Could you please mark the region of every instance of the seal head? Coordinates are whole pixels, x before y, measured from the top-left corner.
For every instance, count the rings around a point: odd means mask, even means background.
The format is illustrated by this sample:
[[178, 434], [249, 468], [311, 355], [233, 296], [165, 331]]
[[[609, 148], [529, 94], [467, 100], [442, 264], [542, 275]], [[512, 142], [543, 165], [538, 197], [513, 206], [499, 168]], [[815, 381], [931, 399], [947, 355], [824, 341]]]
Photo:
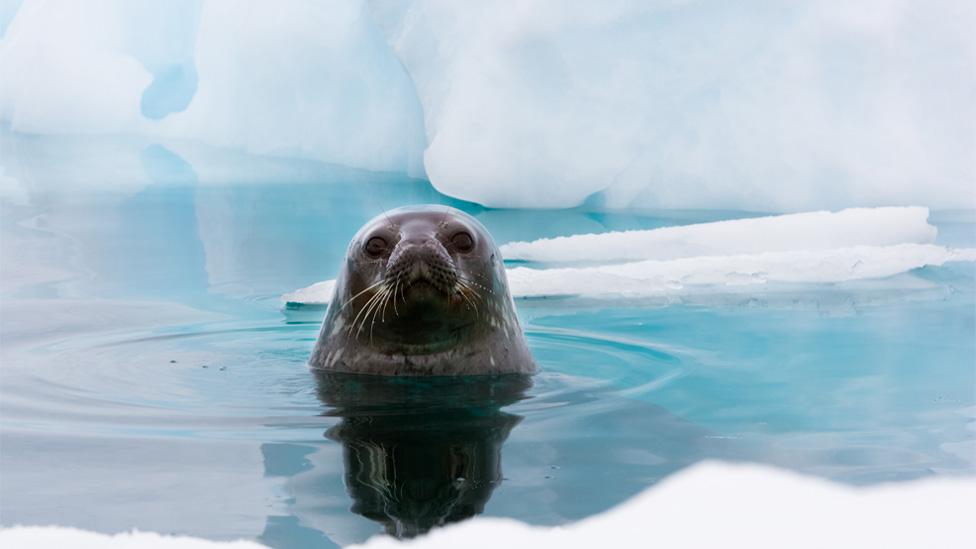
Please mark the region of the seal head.
[[384, 375], [472, 375], [534, 372], [535, 366], [525, 341], [510, 293], [501, 256], [488, 231], [474, 218], [458, 210], [443, 206], [418, 206], [397, 209], [372, 219], [353, 238], [337, 280], [336, 289], [309, 364], [327, 371]]

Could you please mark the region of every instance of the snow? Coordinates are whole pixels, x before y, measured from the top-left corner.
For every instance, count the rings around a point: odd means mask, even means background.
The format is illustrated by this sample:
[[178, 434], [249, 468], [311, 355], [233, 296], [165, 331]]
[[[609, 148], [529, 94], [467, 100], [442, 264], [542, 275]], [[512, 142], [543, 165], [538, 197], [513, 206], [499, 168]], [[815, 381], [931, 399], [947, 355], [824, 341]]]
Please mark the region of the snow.
[[860, 488], [846, 487], [767, 467], [706, 462], [677, 474], [610, 511], [566, 526], [553, 528], [535, 527], [510, 519], [482, 518], [432, 531], [428, 536], [404, 543], [386, 537], [376, 537], [354, 548], [371, 549], [405, 547], [430, 549], [461, 547], [473, 548], [522, 547], [723, 547], [730, 546], [811, 548], [834, 547], [970, 547], [973, 542], [970, 506], [976, 495], [976, 480], [930, 479], [905, 484]]
[[[405, 542], [379, 535], [353, 548], [372, 549], [411, 547], [427, 549], [463, 547], [494, 549], [498, 547], [718, 547], [727, 546], [819, 548], [824, 547], [970, 547], [973, 541], [971, 503], [976, 497], [976, 478], [931, 478], [901, 483], [854, 488], [766, 466], [712, 462], [703, 462], [670, 477], [611, 510], [568, 525], [556, 527], [531, 526], [513, 519], [481, 517], [435, 530], [425, 536]], [[24, 548], [68, 547], [117, 549], [139, 547], [183, 549], [212, 548], [245, 549], [265, 546], [245, 541], [217, 543], [194, 538], [165, 536], [143, 532], [108, 535], [54, 526], [50, 527], [17, 527], [0, 529], [0, 546]]]
[[976, 84], [976, 4], [963, 0], [870, 0], [848, 3], [818, 0], [772, 4], [758, 0], [734, 2], [535, 0], [517, 3], [489, 0], [471, 5], [450, 0], [355, 0], [319, 2], [296, 0], [103, 0], [93, 4], [51, 0], [3, 3], [0, 14], [0, 123], [21, 134], [136, 135], [168, 147], [186, 141], [281, 157], [298, 158], [426, 177], [443, 193], [493, 207], [568, 207], [587, 202], [606, 208], [712, 208], [769, 211], [912, 204], [941, 208], [976, 207], [976, 103], [971, 100]]
[[20, 526], [0, 529], [0, 546], [12, 548], [27, 549], [67, 548], [78, 549], [264, 549], [266, 546], [250, 541], [219, 542], [184, 536], [167, 536], [156, 533], [136, 531], [109, 535], [72, 528], [53, 526], [43, 527], [37, 526], [29, 527]]
[[672, 295], [693, 292], [704, 287], [762, 285], [776, 282], [825, 284], [887, 277], [925, 266], [940, 266], [949, 261], [976, 261], [976, 249], [950, 249], [934, 245], [903, 244], [893, 246], [877, 247], [863, 246], [821, 251], [795, 251], [723, 256], [709, 256], [660, 261], [656, 260], [605, 266], [570, 268], [538, 269], [519, 267], [507, 270], [513, 296], [525, 298], [575, 295], [589, 297], [646, 297], [668, 294]]
[[795, 250], [825, 250], [855, 246], [882, 246], [905, 243], [932, 243], [938, 231], [927, 222], [929, 211], [921, 207], [856, 208], [833, 212], [822, 211], [717, 222], [639, 231], [612, 232], [543, 239], [532, 242], [514, 242], [500, 246], [505, 260], [522, 260], [546, 262], [601, 261], [630, 261], [644, 259], [668, 259]]

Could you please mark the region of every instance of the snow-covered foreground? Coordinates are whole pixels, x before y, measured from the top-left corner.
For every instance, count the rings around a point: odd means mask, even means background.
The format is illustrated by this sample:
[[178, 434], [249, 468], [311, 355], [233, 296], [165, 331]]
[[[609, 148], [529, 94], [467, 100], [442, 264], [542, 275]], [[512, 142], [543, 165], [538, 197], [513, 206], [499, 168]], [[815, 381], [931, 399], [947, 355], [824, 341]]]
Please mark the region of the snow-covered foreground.
[[[976, 539], [972, 526], [971, 507], [976, 498], [976, 479], [935, 478], [864, 488], [853, 488], [765, 466], [705, 462], [677, 474], [610, 511], [561, 527], [534, 527], [512, 519], [479, 518], [433, 531], [424, 537], [405, 543], [380, 535], [357, 547], [376, 549], [406, 546], [419, 548], [576, 547], [706, 547], [747, 546], [760, 548], [799, 547], [911, 547], [971, 548]], [[9, 528], [0, 532], [0, 546], [26, 549], [56, 547], [122, 549], [132, 547], [242, 549], [263, 546], [248, 542], [218, 543], [188, 538], [165, 537], [147, 532], [111, 536], [58, 527]]]
[[109, 535], [71, 528], [52, 526], [36, 526], [32, 527], [16, 527], [0, 529], [0, 546], [13, 549], [141, 549], [263, 549], [265, 546], [255, 542], [240, 540], [228, 542], [219, 542], [184, 536], [167, 536], [152, 532], [144, 532], [136, 531]]
[[[741, 292], [751, 287], [761, 290], [771, 283], [820, 284], [884, 278], [925, 266], [939, 266], [952, 261], [976, 261], [976, 249], [953, 249], [933, 244], [937, 229], [927, 223], [928, 211], [923, 207], [852, 209], [834, 213], [816, 212], [727, 221], [648, 230], [570, 236], [501, 246], [505, 258], [559, 263], [556, 268], [509, 267], [508, 272], [510, 290], [514, 298], [577, 296], [600, 298], [649, 297], [731, 289]], [[290, 305], [324, 305], [331, 300], [335, 281], [324, 281], [281, 296]]]

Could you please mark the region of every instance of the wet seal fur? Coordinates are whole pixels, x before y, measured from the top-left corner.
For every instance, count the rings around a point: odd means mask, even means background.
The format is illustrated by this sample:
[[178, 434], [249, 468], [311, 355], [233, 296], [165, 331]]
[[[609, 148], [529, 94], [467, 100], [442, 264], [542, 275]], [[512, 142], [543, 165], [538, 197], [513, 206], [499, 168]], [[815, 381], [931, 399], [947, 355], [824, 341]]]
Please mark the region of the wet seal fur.
[[309, 362], [313, 368], [335, 372], [398, 376], [528, 374], [536, 369], [517, 318], [500, 252], [486, 229], [474, 218], [458, 210], [444, 206], [412, 206], [393, 210], [369, 221], [352, 239], [336, 283], [335, 292]]

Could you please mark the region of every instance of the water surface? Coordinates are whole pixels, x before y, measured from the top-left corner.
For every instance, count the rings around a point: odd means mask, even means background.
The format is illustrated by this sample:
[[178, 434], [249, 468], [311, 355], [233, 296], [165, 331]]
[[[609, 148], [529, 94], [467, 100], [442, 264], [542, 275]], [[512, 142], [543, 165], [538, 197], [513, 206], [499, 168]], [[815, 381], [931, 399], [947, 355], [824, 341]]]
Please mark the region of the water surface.
[[[93, 153], [77, 143], [40, 142], [6, 137], [2, 205], [2, 377], [0, 381], [0, 524], [63, 524], [109, 532], [134, 528], [223, 539], [245, 537], [279, 547], [346, 544], [385, 531], [400, 535], [477, 514], [513, 517], [535, 524], [560, 524], [602, 511], [698, 460], [719, 459], [771, 464], [854, 485], [976, 473], [975, 295], [971, 263], [926, 268], [881, 283], [779, 288], [632, 303], [568, 299], [519, 301], [520, 314], [541, 371], [529, 381], [371, 387], [322, 384], [305, 366], [319, 328], [316, 322], [289, 322], [281, 311], [280, 294], [335, 275], [349, 238], [366, 219], [396, 205], [430, 202], [450, 204], [475, 214], [501, 242], [583, 232], [653, 227], [750, 216], [759, 212], [686, 211], [602, 212], [595, 206], [566, 211], [487, 210], [442, 196], [424, 181], [326, 166], [205, 152], [180, 154], [150, 143], [102, 151], [103, 164], [92, 167]], [[938, 212], [932, 217], [946, 245], [974, 246], [972, 212]]]

